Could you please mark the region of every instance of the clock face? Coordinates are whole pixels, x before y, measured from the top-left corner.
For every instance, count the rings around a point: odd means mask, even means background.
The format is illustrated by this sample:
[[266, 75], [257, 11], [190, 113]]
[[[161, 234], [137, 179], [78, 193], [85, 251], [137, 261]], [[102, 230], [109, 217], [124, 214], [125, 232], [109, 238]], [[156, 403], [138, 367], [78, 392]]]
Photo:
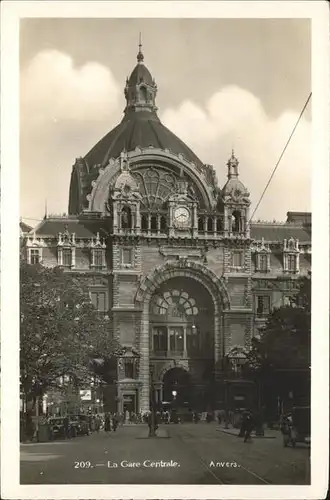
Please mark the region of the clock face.
[[189, 222], [190, 218], [190, 214], [189, 210], [185, 207], [177, 207], [174, 212], [174, 217], [176, 224], [182, 227], [182, 226], [186, 226]]

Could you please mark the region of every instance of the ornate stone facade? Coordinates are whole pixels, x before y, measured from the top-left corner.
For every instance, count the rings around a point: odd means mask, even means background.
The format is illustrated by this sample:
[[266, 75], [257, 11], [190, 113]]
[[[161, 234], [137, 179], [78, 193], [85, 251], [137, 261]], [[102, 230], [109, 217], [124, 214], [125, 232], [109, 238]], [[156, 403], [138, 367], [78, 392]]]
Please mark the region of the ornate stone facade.
[[[140, 50], [137, 65], [125, 87], [127, 105], [122, 123], [97, 144], [86, 157], [77, 159], [72, 171], [69, 207], [70, 215], [64, 218], [47, 217], [24, 238], [29, 263], [40, 261], [47, 266], [61, 265], [73, 274], [89, 273], [91, 281], [91, 299], [100, 312], [110, 316], [114, 336], [132, 353], [134, 369], [126, 358], [118, 367], [118, 410], [145, 411], [149, 409], [151, 384], [159, 400], [163, 399], [163, 385], [166, 375], [172, 370], [184, 370], [190, 374], [195, 402], [205, 395], [209, 384], [208, 374], [216, 372], [226, 357], [240, 356], [250, 348], [252, 337], [264, 322], [272, 308], [286, 303], [295, 292], [297, 280], [310, 269], [311, 225], [306, 214], [296, 217], [289, 213], [287, 223], [249, 222], [249, 192], [239, 179], [238, 162], [233, 151], [227, 165], [229, 178], [221, 189], [213, 167], [202, 163], [187, 146], [161, 124], [156, 114], [155, 98], [157, 87], [146, 67]], [[220, 399], [215, 393], [214, 406]], [[203, 406], [210, 403], [205, 396]], [[161, 308], [162, 299], [167, 305]]]

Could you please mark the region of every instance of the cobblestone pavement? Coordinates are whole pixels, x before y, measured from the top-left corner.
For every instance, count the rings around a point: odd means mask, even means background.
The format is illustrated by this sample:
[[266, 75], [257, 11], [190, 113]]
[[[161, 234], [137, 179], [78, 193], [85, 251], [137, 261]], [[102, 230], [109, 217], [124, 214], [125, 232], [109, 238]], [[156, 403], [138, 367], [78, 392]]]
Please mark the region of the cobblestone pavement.
[[117, 432], [107, 435], [103, 432], [86, 437], [79, 437], [71, 440], [48, 443], [21, 444], [21, 484], [219, 484], [235, 485], [242, 484], [310, 484], [309, 450], [307, 446], [297, 444], [296, 448], [283, 448], [281, 434], [275, 431], [273, 439], [254, 438], [250, 443], [244, 443], [242, 439], [233, 434], [222, 432], [216, 424], [200, 424], [164, 425], [160, 426], [157, 438], [148, 438], [147, 426], [134, 425], [119, 428]]

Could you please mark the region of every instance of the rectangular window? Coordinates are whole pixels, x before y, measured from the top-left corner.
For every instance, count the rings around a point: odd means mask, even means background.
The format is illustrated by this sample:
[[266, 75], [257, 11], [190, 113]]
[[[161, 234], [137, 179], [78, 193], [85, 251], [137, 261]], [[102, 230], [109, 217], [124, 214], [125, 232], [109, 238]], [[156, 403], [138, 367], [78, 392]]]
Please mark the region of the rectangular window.
[[167, 332], [165, 327], [158, 327], [153, 329], [153, 346], [154, 352], [167, 352]]
[[97, 310], [98, 311], [103, 313], [107, 312], [107, 296], [106, 292], [91, 292], [91, 301], [94, 306]]
[[103, 250], [101, 249], [94, 249], [94, 266], [99, 269], [103, 267]]
[[197, 329], [187, 328], [186, 332], [187, 334], [187, 351], [188, 355], [193, 355], [197, 352], [199, 347], [198, 342], [198, 336]]
[[242, 267], [243, 265], [243, 252], [241, 251], [234, 251], [232, 255], [232, 266], [235, 267]]
[[132, 249], [127, 248], [123, 248], [125, 249], [122, 249], [122, 264], [127, 265], [132, 265]]
[[263, 296], [257, 296], [257, 315], [260, 316], [268, 315], [270, 311], [270, 298], [271, 297], [262, 295]]
[[184, 345], [184, 337], [183, 328], [171, 328], [170, 331], [170, 348], [171, 352], [178, 354], [182, 354], [183, 353]]
[[260, 254], [259, 257], [259, 270], [262, 271], [267, 271], [268, 265], [268, 256], [265, 254]]
[[294, 255], [288, 255], [287, 257], [288, 271], [294, 272], [296, 269], [296, 256]]
[[62, 265], [65, 267], [71, 267], [72, 263], [72, 250], [69, 248], [63, 248], [62, 253]]
[[33, 264], [38, 264], [40, 261], [40, 253], [39, 249], [31, 249], [30, 252], [30, 263]]
[[134, 365], [132, 361], [126, 361], [125, 364], [125, 377], [127, 378], [134, 379]]

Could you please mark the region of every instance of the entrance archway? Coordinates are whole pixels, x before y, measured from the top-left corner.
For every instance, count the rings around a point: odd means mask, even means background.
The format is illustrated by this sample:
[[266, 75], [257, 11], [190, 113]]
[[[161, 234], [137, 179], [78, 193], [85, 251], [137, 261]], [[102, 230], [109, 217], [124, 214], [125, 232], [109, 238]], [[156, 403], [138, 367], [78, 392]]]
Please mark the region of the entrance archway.
[[[230, 310], [230, 304], [228, 292], [224, 281], [201, 263], [185, 258], [179, 258], [178, 260], [172, 261], [168, 261], [162, 266], [156, 268], [142, 279], [139, 285], [135, 299], [137, 307], [141, 307], [141, 319], [139, 337], [140, 356], [139, 371], [141, 384], [140, 403], [140, 411], [148, 411], [149, 407], [150, 367], [149, 365], [151, 352], [150, 349], [150, 303], [153, 297], [164, 283], [168, 281], [183, 278], [190, 280], [203, 287], [208, 293], [212, 306], [213, 313], [212, 322], [213, 352], [213, 358], [216, 363], [222, 355], [224, 342], [223, 333], [223, 310]], [[174, 359], [178, 358], [176, 351], [182, 350], [181, 341], [181, 331], [173, 331], [172, 335], [175, 339], [174, 344]], [[166, 352], [172, 351], [171, 346], [171, 331], [166, 338], [169, 339], [169, 347]], [[164, 340], [161, 340], [160, 346], [164, 346]], [[188, 337], [183, 334], [183, 339]], [[164, 309], [160, 303], [160, 309]], [[178, 310], [176, 313], [182, 314]], [[188, 293], [189, 296], [193, 294]]]
[[164, 374], [163, 381], [163, 398], [165, 402], [169, 403], [173, 406], [182, 407], [190, 404], [191, 396], [191, 381], [189, 373], [181, 367], [176, 367], [169, 370]]

